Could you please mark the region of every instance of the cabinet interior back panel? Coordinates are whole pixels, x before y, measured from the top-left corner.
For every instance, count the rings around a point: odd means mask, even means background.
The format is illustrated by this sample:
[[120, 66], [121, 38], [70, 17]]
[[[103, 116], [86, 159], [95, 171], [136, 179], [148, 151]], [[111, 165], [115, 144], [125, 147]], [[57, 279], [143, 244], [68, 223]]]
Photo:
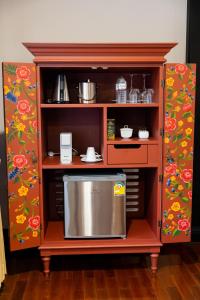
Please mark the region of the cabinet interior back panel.
[[90, 81], [95, 82], [97, 86], [97, 102], [111, 101], [115, 99], [115, 85], [117, 80], [121, 75], [125, 78], [127, 82], [127, 87], [130, 91], [131, 83], [131, 78], [130, 74], [133, 74], [133, 88], [137, 88], [142, 89], [144, 85], [143, 74], [147, 74], [145, 82], [146, 88], [153, 88], [155, 92], [154, 98], [156, 103], [158, 101], [157, 97], [158, 93], [157, 92], [158, 88], [157, 83], [154, 79], [158, 76], [158, 68], [144, 70], [131, 68], [127, 70], [128, 69], [115, 69], [109, 68], [106, 70], [99, 68], [95, 70], [82, 68], [78, 70], [75, 68], [73, 69], [54, 69], [48, 70], [44, 69], [41, 75], [43, 86], [43, 93], [42, 98], [45, 103], [48, 99], [53, 99], [54, 90], [56, 85], [56, 79], [58, 74], [62, 73], [66, 74], [68, 88], [70, 101], [74, 102], [78, 102], [78, 87], [80, 82], [84, 82], [90, 79]]
[[98, 153], [101, 149], [102, 139], [101, 131], [102, 133], [102, 120], [101, 122], [102, 114], [102, 109], [88, 109], [61, 109], [49, 110], [45, 115], [44, 129], [46, 133], [46, 137], [47, 141], [46, 146], [46, 151], [53, 150], [51, 151], [59, 152], [60, 142], [60, 132], [72, 132], [72, 144], [74, 149], [78, 150], [79, 154], [85, 154], [88, 146], [93, 146]]

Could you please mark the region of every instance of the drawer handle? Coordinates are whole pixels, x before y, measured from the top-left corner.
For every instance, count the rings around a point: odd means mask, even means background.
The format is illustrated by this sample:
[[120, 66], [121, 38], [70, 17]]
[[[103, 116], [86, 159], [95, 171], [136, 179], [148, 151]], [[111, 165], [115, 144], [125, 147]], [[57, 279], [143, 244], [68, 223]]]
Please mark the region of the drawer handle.
[[118, 144], [113, 146], [115, 147], [113, 148], [120, 149], [137, 149], [141, 147], [141, 145], [139, 144], [128, 144], [126, 145]]

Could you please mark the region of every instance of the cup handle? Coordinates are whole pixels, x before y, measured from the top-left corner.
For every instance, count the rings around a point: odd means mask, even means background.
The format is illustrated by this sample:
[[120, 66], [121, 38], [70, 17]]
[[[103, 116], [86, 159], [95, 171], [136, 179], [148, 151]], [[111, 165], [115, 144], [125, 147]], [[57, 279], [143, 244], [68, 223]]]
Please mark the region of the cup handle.
[[101, 155], [96, 152], [95, 151], [95, 155], [100, 157]]

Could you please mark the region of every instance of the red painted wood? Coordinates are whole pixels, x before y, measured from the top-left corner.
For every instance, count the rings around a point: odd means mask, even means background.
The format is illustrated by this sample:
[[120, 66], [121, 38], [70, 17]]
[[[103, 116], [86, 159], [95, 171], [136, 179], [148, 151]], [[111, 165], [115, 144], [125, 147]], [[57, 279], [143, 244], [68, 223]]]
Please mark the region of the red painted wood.
[[148, 162], [147, 151], [147, 145], [139, 145], [138, 144], [139, 148], [121, 148], [119, 149], [115, 148], [115, 145], [108, 145], [108, 164], [112, 165], [113, 164], [117, 164], [121, 165], [126, 164], [143, 164]]
[[130, 103], [124, 104], [108, 103], [104, 103], [86, 104], [78, 104], [74, 103], [64, 104], [49, 104], [41, 103], [40, 106], [42, 108], [54, 108], [52, 109], [58, 108], [56, 109], [63, 108], [90, 108], [107, 107], [123, 107], [144, 108], [159, 107], [159, 105], [158, 103], [142, 104], [128, 104]]
[[[157, 150], [158, 152], [156, 175], [150, 179], [150, 183], [152, 186], [152, 188], [150, 200], [148, 204], [147, 215], [148, 213], [148, 221], [157, 237], [159, 237], [160, 239], [161, 233], [160, 227], [157, 222], [161, 220], [161, 204], [162, 200], [161, 195], [162, 185], [159, 179], [160, 174], [162, 174], [162, 149], [163, 139], [160, 133], [162, 128], [163, 128], [163, 88], [161, 87], [161, 83], [163, 79], [164, 73], [163, 69], [163, 65], [159, 67], [159, 71], [158, 76], [153, 79], [157, 82], [158, 90], [159, 88], [158, 95], [159, 100], [160, 98], [159, 105], [159, 111], [157, 115], [156, 114], [157, 118], [151, 118], [152, 126], [156, 129], [155, 131], [155, 135], [159, 141], [159, 146]], [[154, 164], [151, 164], [149, 160], [148, 162], [149, 166]], [[156, 205], [154, 204], [155, 202], [154, 198], [156, 198]]]
[[153, 164], [159, 163], [157, 164], [159, 164], [160, 159], [159, 152], [160, 148], [159, 150], [159, 145], [156, 145], [152, 143], [152, 146], [150, 143], [148, 146], [148, 163]]
[[138, 43], [130, 44], [132, 43], [116, 44], [112, 43], [90, 44], [92, 43], [84, 44], [69, 44], [65, 43], [61, 44], [49, 43], [24, 43], [24, 45], [35, 57], [34, 61], [38, 63], [51, 62], [66, 62], [101, 63], [124, 62], [131, 63], [129, 62], [152, 63], [157, 63], [161, 64], [165, 61], [164, 57], [177, 43]]
[[159, 143], [159, 141], [157, 139], [153, 138], [145, 139], [133, 138], [125, 139], [118, 137], [116, 137], [115, 140], [109, 140], [105, 141], [108, 142], [106, 143], [111, 145], [118, 144], [133, 144], [150, 145], [154, 145]]
[[186, 65], [180, 64], [166, 64], [166, 71], [165, 102], [164, 106], [165, 118], [165, 132], [163, 148], [163, 165], [164, 175], [163, 190], [162, 213], [162, 241], [166, 243], [185, 242], [190, 241], [191, 235], [191, 219], [192, 197], [193, 150], [194, 121], [195, 101], [195, 94], [196, 66], [191, 64]]
[[49, 157], [48, 156], [43, 160], [42, 164], [42, 168], [45, 169], [71, 169], [82, 168], [80, 169], [90, 168], [94, 169], [97, 168], [105, 168], [105, 164], [104, 161], [102, 161], [95, 163], [88, 163], [82, 162], [79, 156], [77, 156], [73, 157], [72, 162], [71, 164], [61, 164], [60, 162], [60, 158], [59, 156]]
[[123, 247], [141, 247], [150, 246], [154, 247], [163, 245], [156, 237], [152, 230], [147, 221], [143, 219], [138, 221], [137, 219], [130, 222], [127, 227], [127, 239], [89, 239], [79, 239], [75, 240], [71, 239], [64, 239], [64, 227], [63, 222], [57, 221], [53, 222], [49, 222], [44, 242], [41, 244], [40, 249], [43, 250], [51, 250], [51, 248], [55, 248], [57, 250], [61, 248], [62, 250], [66, 249], [66, 254], [71, 254], [73, 250], [77, 249], [80, 253], [81, 249], [87, 249], [88, 253], [96, 252], [97, 253], [102, 253], [106, 249], [113, 248], [111, 249], [120, 248], [123, 253]]
[[38, 118], [38, 133], [39, 131], [38, 138], [38, 145], [39, 161], [38, 159], [40, 182], [39, 190], [40, 202], [40, 213], [42, 230], [41, 233], [41, 243], [44, 239], [44, 232], [46, 231], [47, 225], [48, 220], [45, 208], [45, 195], [46, 195], [44, 187], [43, 175], [42, 162], [44, 158], [46, 155], [45, 149], [46, 141], [46, 137], [47, 135], [45, 131], [44, 120], [42, 117], [42, 112], [40, 108], [41, 98], [43, 87], [41, 80], [40, 71], [41, 71], [39, 66], [36, 66], [37, 89], [37, 98]]
[[160, 256], [156, 253], [154, 253], [150, 255], [151, 259], [151, 269], [153, 274], [156, 274], [158, 266], [158, 256]]
[[3, 70], [4, 92], [6, 134], [7, 154], [8, 190], [10, 234], [10, 246], [11, 250], [16, 250], [39, 246], [40, 242], [40, 222], [39, 199], [38, 157], [37, 128], [36, 84], [35, 64], [25, 63], [3, 63]]
[[[41, 132], [40, 137], [40, 173], [50, 172], [43, 169], [81, 168], [87, 165], [80, 162], [78, 157], [74, 158], [74, 163], [65, 167], [59, 163], [58, 157], [51, 160], [45, 156], [49, 147], [57, 147], [56, 137], [64, 125], [66, 130], [70, 129], [75, 131], [71, 116], [80, 108], [81, 113], [76, 118], [77, 125], [82, 117], [82, 110], [88, 109], [88, 114], [85, 120], [90, 122], [96, 111], [95, 122], [89, 127], [97, 131], [94, 139], [90, 138], [92, 130], [88, 130], [84, 136], [92, 140], [104, 156], [104, 162], [90, 166], [94, 169], [101, 167], [123, 168], [144, 166], [147, 178], [145, 202], [146, 211], [145, 220], [133, 220], [126, 240], [119, 239], [102, 241], [98, 240], [75, 241], [74, 246], [72, 241], [63, 240], [63, 223], [55, 224], [49, 219], [45, 203], [48, 199], [44, 198], [41, 208], [43, 212], [44, 237], [41, 243], [40, 250], [41, 256], [47, 257], [58, 254], [109, 253], [122, 253], [149, 252], [153, 254], [159, 253], [161, 244], [160, 239], [160, 229], [158, 223], [161, 214], [160, 199], [161, 184], [158, 180], [162, 170], [161, 156], [162, 152], [162, 138], [159, 133], [163, 123], [162, 106], [163, 93], [161, 83], [163, 76], [163, 68], [164, 56], [175, 44], [60, 44], [26, 44], [27, 48], [35, 55], [35, 62], [37, 63], [39, 84], [38, 97], [39, 119]], [[42, 103], [46, 101], [44, 75], [56, 68], [60, 68], [66, 71], [70, 69], [72, 73], [78, 70], [71, 70], [75, 67], [87, 67], [87, 72], [92, 73], [88, 68], [93, 67], [112, 67], [108, 72], [120, 72], [120, 67], [128, 75], [130, 70], [151, 70], [153, 87], [155, 91], [153, 104], [125, 104], [121, 105], [113, 103], [99, 103], [92, 105], [70, 104], [65, 105], [47, 104]], [[142, 143], [139, 153], [131, 153], [127, 161], [122, 161], [121, 154], [111, 166], [106, 163], [114, 157], [113, 152], [114, 144], [107, 142], [107, 117], [116, 117], [119, 129], [126, 124], [133, 125], [137, 129], [142, 125], [149, 129], [151, 138], [148, 143]], [[110, 89], [105, 88], [105, 99], [101, 96], [98, 100], [112, 100]], [[45, 182], [42, 177], [41, 192], [45, 196]], [[85, 144], [79, 141], [80, 151], [85, 148]], [[108, 148], [111, 148], [113, 154], [109, 156]], [[82, 139], [74, 134], [74, 138], [78, 140]], [[82, 129], [79, 123], [77, 133]], [[96, 113], [101, 111], [101, 117]], [[135, 162], [130, 163], [130, 157]], [[99, 74], [94, 73], [97, 79]], [[123, 145], [123, 140], [118, 141]], [[120, 136], [118, 131], [116, 136]]]

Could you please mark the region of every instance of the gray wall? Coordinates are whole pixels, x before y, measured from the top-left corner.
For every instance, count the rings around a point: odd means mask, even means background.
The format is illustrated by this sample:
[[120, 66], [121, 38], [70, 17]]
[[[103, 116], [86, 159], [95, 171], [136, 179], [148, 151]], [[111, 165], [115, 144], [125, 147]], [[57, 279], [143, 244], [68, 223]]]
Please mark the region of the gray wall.
[[[172, 42], [177, 41], [178, 45], [167, 57], [170, 62], [176, 61], [181, 62], [185, 62], [186, 28], [186, 18], [187, 0], [95, 0], [17, 0], [0, 0], [0, 56], [3, 61], [13, 61], [30, 62], [33, 56], [22, 46], [21, 42]], [[0, 145], [0, 155], [3, 161], [0, 170], [1, 181], [0, 182], [0, 200], [2, 205], [4, 226], [7, 224], [6, 201], [5, 151], [4, 148], [3, 103], [2, 96], [2, 81], [0, 77], [0, 132], [1, 136]]]

